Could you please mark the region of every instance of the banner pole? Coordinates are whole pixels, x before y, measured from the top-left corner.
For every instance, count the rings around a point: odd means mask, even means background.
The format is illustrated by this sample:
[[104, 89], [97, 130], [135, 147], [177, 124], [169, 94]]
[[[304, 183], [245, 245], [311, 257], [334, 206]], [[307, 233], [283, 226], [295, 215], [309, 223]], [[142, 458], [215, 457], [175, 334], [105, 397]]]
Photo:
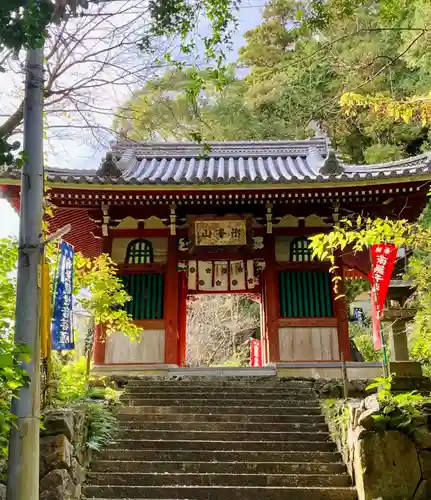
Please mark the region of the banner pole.
[[383, 355], [383, 373], [385, 379], [389, 376], [388, 363], [386, 344], [385, 337], [382, 326], [382, 315], [378, 305], [378, 298], [376, 290], [374, 277], [373, 274], [373, 264], [371, 246], [369, 252], [371, 271], [371, 280], [372, 278], [371, 287], [371, 293], [373, 294], [374, 298], [376, 313], [377, 318], [379, 322], [379, 331], [381, 339]]

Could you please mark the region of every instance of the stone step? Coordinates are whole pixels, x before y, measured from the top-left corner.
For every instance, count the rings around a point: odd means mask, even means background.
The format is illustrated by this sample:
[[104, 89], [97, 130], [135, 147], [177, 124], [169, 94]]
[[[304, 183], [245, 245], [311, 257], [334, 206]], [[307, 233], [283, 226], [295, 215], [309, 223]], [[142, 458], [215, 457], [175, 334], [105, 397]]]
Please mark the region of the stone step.
[[302, 474], [230, 474], [224, 473], [220, 474], [208, 473], [203, 474], [165, 473], [89, 473], [87, 479], [87, 483], [92, 486], [107, 486], [111, 485], [128, 487], [133, 486], [226, 486], [263, 486], [267, 487], [286, 486], [302, 487], [307, 486], [351, 486], [351, 482], [348, 474], [336, 475]]
[[152, 392], [157, 392], [165, 394], [186, 392], [191, 391], [198, 392], [247, 393], [258, 394], [299, 393], [306, 395], [316, 393], [312, 387], [296, 386], [289, 385], [287, 386], [280, 385], [276, 386], [239, 385], [223, 385], [219, 384], [215, 385], [179, 384], [170, 384], [168, 385], [128, 385], [124, 388], [129, 392], [141, 392], [145, 393]]
[[209, 414], [219, 414], [223, 415], [228, 414], [263, 415], [267, 414], [274, 415], [316, 415], [321, 416], [321, 409], [318, 407], [294, 406], [241, 406], [235, 405], [227, 406], [201, 405], [197, 406], [189, 405], [181, 405], [177, 404], [173, 406], [163, 405], [157, 405], [152, 401], [153, 405], [141, 406], [124, 406], [119, 409], [119, 414], [124, 413], [128, 414], [137, 413], [148, 414], [152, 413], [159, 414], [167, 413], [172, 414], [196, 414], [200, 413]]
[[346, 473], [345, 464], [337, 463], [273, 462], [186, 462], [146, 461], [116, 460], [96, 460], [91, 467], [93, 472], [112, 472], [110, 473], [133, 472], [138, 473], [144, 471], [148, 473], [156, 472], [173, 473], [227, 473], [238, 474], [242, 473], [269, 474], [328, 474], [333, 475]]
[[269, 392], [265, 391], [260, 392], [248, 391], [234, 391], [224, 392], [223, 389], [216, 391], [200, 391], [190, 388], [190, 390], [178, 391], [150, 391], [146, 392], [139, 390], [128, 391], [123, 395], [122, 400], [135, 399], [180, 399], [184, 400], [193, 399], [237, 399], [241, 400], [252, 399], [257, 401], [264, 400], [292, 400], [317, 401], [317, 395], [311, 391], [306, 392], [286, 391]]
[[183, 405], [185, 401], [190, 406], [201, 406], [205, 407], [212, 406], [231, 406], [240, 403], [242, 407], [256, 407], [257, 403], [261, 406], [266, 406], [267, 408], [278, 407], [302, 407], [319, 408], [319, 404], [317, 400], [300, 400], [292, 399], [268, 398], [262, 398], [257, 401], [253, 399], [245, 399], [239, 400], [233, 397], [229, 398], [188, 398], [184, 399], [164, 398], [133, 398], [129, 397], [124, 399], [130, 406], [178, 406]]
[[328, 426], [324, 423], [311, 423], [259, 422], [248, 423], [246, 422], [213, 422], [177, 421], [123, 421], [119, 424], [124, 432], [146, 431], [160, 431], [164, 430], [175, 431], [209, 431], [213, 432], [224, 431], [245, 431], [258, 433], [265, 432], [328, 432]]
[[166, 398], [129, 398], [124, 402], [131, 406], [156, 406], [183, 407], [185, 402], [188, 406], [200, 407], [199, 406], [206, 408], [211, 406], [214, 407], [219, 406], [223, 407], [227, 406], [252, 407], [250, 408], [264, 407], [268, 409], [275, 408], [316, 408], [320, 412], [319, 402], [316, 400], [280, 399], [268, 398], [256, 400], [252, 399], [245, 399], [239, 400], [235, 398], [224, 399], [224, 398], [215, 399], [203, 398], [176, 399]]
[[124, 380], [127, 387], [144, 386], [150, 386], [154, 387], [163, 386], [182, 386], [186, 385], [195, 386], [223, 386], [232, 387], [236, 386], [247, 387], [253, 386], [272, 387], [301, 387], [312, 388], [314, 385], [314, 381], [308, 378], [279, 378], [275, 376], [265, 376], [261, 377], [255, 376], [249, 378], [240, 376], [238, 377], [225, 376], [221, 377], [193, 376], [189, 377], [185, 376], [163, 377], [142, 377], [128, 378]]
[[263, 462], [267, 463], [278, 462], [327, 463], [341, 463], [341, 457], [339, 453], [335, 451], [307, 451], [303, 450], [293, 451], [267, 451], [259, 449], [257, 451], [239, 450], [204, 450], [200, 448], [199, 450], [175, 449], [147, 449], [135, 450], [113, 449], [102, 450], [98, 458], [102, 460], [157, 461], [182, 462]]
[[184, 486], [155, 487], [147, 486], [143, 487], [107, 486], [87, 486], [83, 488], [85, 497], [101, 500], [148, 499], [168, 499], [219, 500], [254, 500], [258, 499], [273, 500], [287, 499], [292, 500], [357, 500], [356, 490], [350, 487], [305, 487], [301, 488], [293, 487], [242, 487], [210, 486], [206, 487]]
[[235, 442], [239, 440], [246, 442], [252, 441], [257, 442], [295, 442], [299, 441], [310, 442], [326, 442], [330, 439], [329, 432], [300, 432], [296, 430], [292, 432], [276, 431], [219, 431], [197, 430], [134, 430], [128, 429], [122, 431], [121, 436], [125, 441], [140, 441], [165, 440], [169, 441], [173, 440], [186, 441], [204, 441], [217, 442], [224, 441]]
[[[118, 419], [122, 422], [138, 425], [142, 423], [165, 422], [189, 423], [192, 425], [196, 423], [223, 423], [268, 424], [277, 424], [310, 425], [318, 425], [322, 424], [326, 426], [325, 421], [323, 416], [319, 414], [311, 415], [304, 415], [298, 414], [288, 415], [281, 413], [277, 415], [267, 414], [225, 413], [199, 413], [195, 414], [187, 413], [150, 413], [146, 412], [132, 413], [125, 413], [123, 408], [121, 413], [117, 414]], [[132, 411], [136, 411], [136, 406]]]
[[123, 386], [129, 390], [141, 389], [146, 390], [160, 390], [167, 391], [184, 390], [192, 388], [198, 390], [219, 390], [236, 391], [240, 390], [261, 391], [310, 391], [314, 390], [314, 384], [308, 382], [299, 384], [280, 380], [273, 380], [273, 383], [260, 384], [256, 383], [224, 383], [221, 381], [213, 383], [203, 382], [198, 381], [192, 382], [175, 382], [163, 383], [159, 382], [155, 383], [136, 383], [130, 382]]
[[204, 440], [184, 440], [174, 439], [170, 440], [138, 439], [131, 440], [127, 439], [118, 439], [109, 445], [108, 449], [131, 450], [215, 450], [223, 451], [221, 450], [266, 451], [335, 451], [335, 444], [331, 442], [307, 441], [240, 441], [230, 440], [218, 441], [214, 440], [210, 441]]

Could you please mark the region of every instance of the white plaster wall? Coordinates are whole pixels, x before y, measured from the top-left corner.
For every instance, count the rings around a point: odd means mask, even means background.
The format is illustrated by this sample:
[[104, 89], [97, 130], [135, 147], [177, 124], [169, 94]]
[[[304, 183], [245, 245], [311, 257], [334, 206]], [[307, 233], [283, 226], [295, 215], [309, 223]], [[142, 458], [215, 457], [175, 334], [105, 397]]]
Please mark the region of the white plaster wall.
[[165, 334], [164, 330], [144, 330], [140, 336], [140, 341], [132, 342], [124, 335], [120, 332], [116, 332], [110, 335], [106, 340], [105, 355], [105, 363], [113, 364], [130, 363], [164, 363]]
[[337, 327], [285, 327], [279, 329], [280, 361], [319, 361], [340, 360], [339, 353]]
[[279, 262], [290, 261], [290, 244], [293, 238], [289, 236], [275, 236], [275, 251], [276, 261]]

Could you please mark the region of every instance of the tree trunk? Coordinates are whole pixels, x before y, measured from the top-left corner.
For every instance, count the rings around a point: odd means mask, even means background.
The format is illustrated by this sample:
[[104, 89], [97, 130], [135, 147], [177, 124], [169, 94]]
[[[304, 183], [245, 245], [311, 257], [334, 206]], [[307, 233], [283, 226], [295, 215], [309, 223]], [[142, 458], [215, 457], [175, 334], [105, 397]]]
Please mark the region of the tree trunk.
[[16, 110], [6, 121], [6, 122], [0, 125], [0, 138], [7, 138], [12, 135], [18, 126], [22, 123], [23, 119], [24, 99]]

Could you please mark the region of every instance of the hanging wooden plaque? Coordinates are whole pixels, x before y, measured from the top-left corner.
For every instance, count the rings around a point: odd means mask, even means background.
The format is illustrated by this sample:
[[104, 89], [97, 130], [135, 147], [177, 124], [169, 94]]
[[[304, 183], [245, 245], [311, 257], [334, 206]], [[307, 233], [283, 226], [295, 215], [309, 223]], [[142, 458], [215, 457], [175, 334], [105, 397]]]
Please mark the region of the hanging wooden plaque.
[[250, 237], [249, 222], [246, 218], [235, 216], [228, 216], [224, 217], [196, 217], [190, 219], [190, 232], [192, 243], [192, 247], [243, 247], [249, 244]]

